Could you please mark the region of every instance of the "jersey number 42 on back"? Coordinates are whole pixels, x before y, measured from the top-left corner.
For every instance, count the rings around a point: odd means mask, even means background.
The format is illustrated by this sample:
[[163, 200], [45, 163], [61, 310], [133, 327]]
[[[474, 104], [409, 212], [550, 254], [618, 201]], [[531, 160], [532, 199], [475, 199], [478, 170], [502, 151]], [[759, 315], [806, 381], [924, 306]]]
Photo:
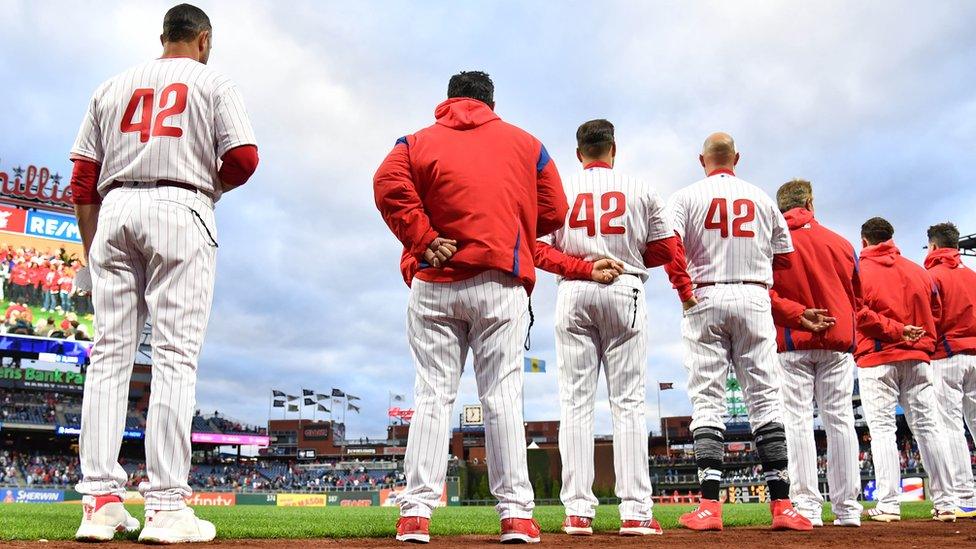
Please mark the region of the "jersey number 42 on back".
[[[151, 136], [173, 137], [180, 138], [183, 134], [183, 130], [179, 127], [166, 125], [166, 119], [184, 112], [187, 105], [188, 88], [186, 84], [174, 83], [163, 89], [159, 96], [159, 112], [153, 117], [155, 89], [149, 88], [142, 88], [136, 89], [128, 103], [121, 120], [120, 129], [121, 133], [140, 132], [140, 142], [146, 143]], [[136, 110], [141, 110], [139, 122], [134, 121]], [[172, 105], [168, 106], [173, 95], [175, 95]]]
[[704, 228], [708, 230], [719, 230], [722, 238], [728, 238], [731, 232], [732, 237], [751, 238], [755, 236], [755, 232], [744, 225], [755, 220], [755, 205], [753, 201], [748, 199], [737, 199], [732, 202], [732, 213], [734, 217], [731, 221], [731, 228], [729, 222], [729, 213], [728, 200], [724, 198], [713, 198], [705, 217]]
[[[626, 227], [618, 225], [612, 225], [613, 221], [623, 216], [626, 210], [626, 196], [620, 191], [611, 191], [601, 195], [600, 200], [601, 209], [600, 224], [600, 233], [604, 235], [620, 235], [626, 233]], [[585, 229], [589, 238], [597, 235], [595, 208], [595, 198], [593, 193], [582, 193], [578, 195], [570, 214], [568, 226], [572, 229]]]

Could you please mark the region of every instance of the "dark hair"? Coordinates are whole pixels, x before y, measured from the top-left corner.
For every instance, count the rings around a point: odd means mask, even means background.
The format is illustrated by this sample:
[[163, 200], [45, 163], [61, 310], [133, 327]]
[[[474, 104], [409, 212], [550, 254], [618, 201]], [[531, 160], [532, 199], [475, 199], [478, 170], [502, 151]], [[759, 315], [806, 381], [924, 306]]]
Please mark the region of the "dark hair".
[[490, 77], [487, 73], [480, 71], [463, 71], [452, 76], [449, 82], [447, 94], [448, 98], [466, 97], [476, 99], [485, 103], [490, 106], [494, 106], [493, 94], [494, 90], [494, 86]]
[[894, 234], [894, 229], [891, 223], [880, 217], [874, 217], [865, 221], [861, 228], [861, 235], [871, 246], [892, 239]]
[[579, 126], [576, 135], [578, 149], [582, 156], [589, 158], [598, 158], [608, 153], [611, 149], [615, 142], [614, 135], [614, 127], [612, 123], [604, 119], [595, 119], [586, 122]]
[[185, 3], [172, 7], [164, 16], [162, 37], [164, 42], [187, 42], [195, 39], [202, 32], [212, 30], [209, 18], [204, 11], [195, 6]]
[[778, 190], [776, 195], [778, 208], [784, 213], [795, 208], [803, 208], [812, 198], [812, 186], [810, 182], [802, 179], [795, 179], [783, 184]]
[[958, 229], [951, 221], [930, 226], [927, 232], [929, 242], [941, 248], [958, 248], [960, 234]]

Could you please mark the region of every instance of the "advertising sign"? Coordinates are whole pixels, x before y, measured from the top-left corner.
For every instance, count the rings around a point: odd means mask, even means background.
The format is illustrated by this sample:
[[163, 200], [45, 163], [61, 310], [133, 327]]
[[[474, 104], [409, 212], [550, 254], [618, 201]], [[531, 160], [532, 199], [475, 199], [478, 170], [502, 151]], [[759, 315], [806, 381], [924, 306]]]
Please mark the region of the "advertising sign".
[[[55, 431], [57, 435], [68, 436], [79, 436], [81, 431], [80, 427], [57, 425]], [[124, 430], [122, 435], [123, 439], [143, 439], [145, 436], [145, 432], [138, 430]]]
[[310, 427], [303, 428], [302, 436], [304, 440], [325, 440], [329, 438], [329, 424], [327, 423], [320, 426]]
[[328, 493], [328, 506], [351, 507], [363, 507], [378, 506], [380, 498], [378, 492], [374, 491], [365, 492], [359, 491], [357, 492], [332, 492]]
[[24, 233], [26, 226], [27, 211], [10, 205], [0, 204], [0, 230], [18, 233]]
[[236, 494], [231, 492], [205, 493], [194, 493], [191, 497], [186, 499], [186, 504], [190, 506], [234, 506], [236, 503]]
[[276, 502], [277, 506], [286, 507], [325, 507], [327, 504], [327, 494], [302, 494], [285, 493], [278, 494]]
[[236, 494], [236, 501], [237, 505], [268, 505], [272, 506], [276, 505], [277, 499], [277, 494], [272, 493], [266, 494], [242, 494]]
[[71, 215], [35, 210], [27, 212], [27, 218], [25, 234], [45, 238], [75, 243], [81, 243], [80, 232], [75, 217]]
[[48, 168], [28, 165], [26, 169], [21, 166], [17, 166], [11, 169], [12, 176], [6, 171], [0, 171], [0, 192], [13, 202], [27, 206], [40, 206], [61, 211], [70, 212], [73, 206], [70, 183], [56, 172], [52, 174]]
[[268, 436], [256, 435], [229, 434], [193, 432], [191, 435], [191, 442], [200, 443], [254, 446], [267, 447], [270, 441]]
[[64, 491], [56, 490], [22, 489], [9, 488], [11, 489], [0, 489], [0, 500], [4, 503], [55, 503], [64, 501]]

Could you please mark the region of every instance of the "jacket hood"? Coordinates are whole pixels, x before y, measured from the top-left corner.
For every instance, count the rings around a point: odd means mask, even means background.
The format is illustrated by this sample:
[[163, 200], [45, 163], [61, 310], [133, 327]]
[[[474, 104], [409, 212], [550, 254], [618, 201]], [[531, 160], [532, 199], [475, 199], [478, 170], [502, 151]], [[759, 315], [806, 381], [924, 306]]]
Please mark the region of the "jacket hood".
[[802, 227], [814, 220], [814, 213], [802, 207], [798, 207], [790, 210], [783, 214], [790, 230], [797, 229]]
[[938, 265], [943, 264], [950, 268], [957, 268], [961, 263], [961, 256], [958, 249], [948, 248], [939, 248], [930, 252], [926, 257], [924, 265], [926, 269], [931, 269]]
[[457, 130], [466, 130], [478, 127], [499, 118], [486, 103], [472, 98], [451, 98], [438, 105], [435, 110], [435, 116], [437, 123], [446, 127]]
[[884, 266], [888, 267], [892, 266], [900, 255], [900, 251], [892, 239], [881, 243], [863, 248], [860, 255], [860, 259], [870, 259]]

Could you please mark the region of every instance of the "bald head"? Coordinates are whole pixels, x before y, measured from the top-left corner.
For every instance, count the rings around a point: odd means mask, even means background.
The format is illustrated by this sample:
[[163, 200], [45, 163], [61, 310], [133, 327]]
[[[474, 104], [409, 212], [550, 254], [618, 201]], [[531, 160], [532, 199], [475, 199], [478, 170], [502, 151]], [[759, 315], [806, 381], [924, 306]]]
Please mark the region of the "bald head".
[[739, 159], [739, 155], [736, 150], [734, 141], [731, 135], [723, 132], [717, 132], [708, 136], [703, 145], [700, 157], [700, 161], [707, 174], [717, 169], [725, 168], [732, 169], [737, 163]]

